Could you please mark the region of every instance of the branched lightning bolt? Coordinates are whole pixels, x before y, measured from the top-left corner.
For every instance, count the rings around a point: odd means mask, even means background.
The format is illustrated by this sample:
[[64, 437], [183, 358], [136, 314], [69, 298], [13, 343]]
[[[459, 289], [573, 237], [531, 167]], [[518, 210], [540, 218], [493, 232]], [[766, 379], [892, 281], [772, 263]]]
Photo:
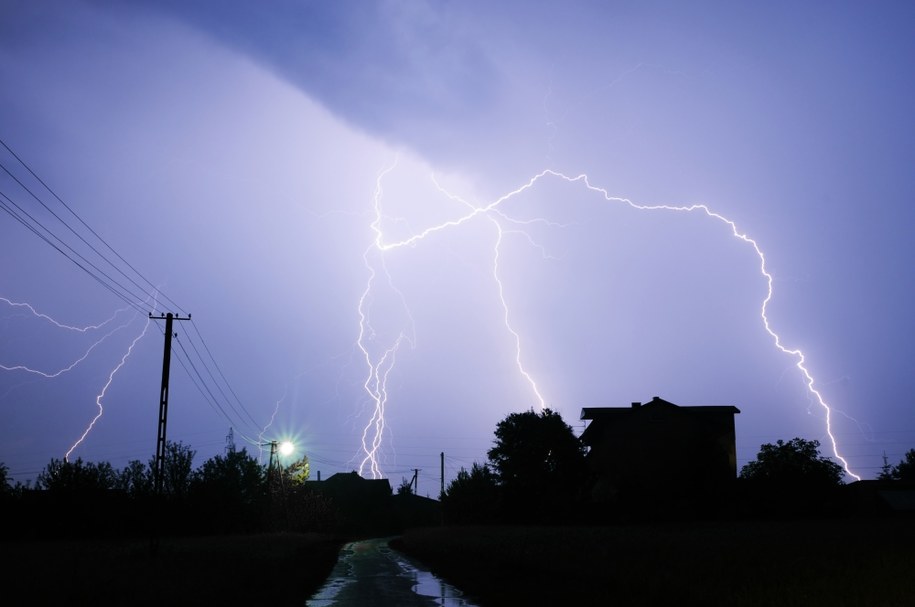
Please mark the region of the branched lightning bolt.
[[81, 435], [69, 449], [64, 456], [64, 460], [68, 461], [71, 454], [86, 438], [96, 423], [102, 416], [104, 412], [102, 401], [115, 376], [121, 368], [125, 365], [133, 350], [136, 344], [146, 335], [151, 321], [150, 317], [147, 317], [142, 330], [132, 341], [120, 361], [111, 371], [106, 382], [101, 391], [96, 397], [96, 404], [98, 411]]
[[[125, 365], [135, 346], [147, 332], [149, 325], [148, 317], [142, 330], [132, 341], [120, 361], [111, 371], [101, 391], [96, 397], [96, 404], [98, 411], [80, 436], [64, 455], [64, 459], [68, 460], [73, 451], [84, 441], [104, 412], [102, 401], [119, 370]], [[23, 365], [15, 365], [11, 366], [0, 364], [0, 369], [7, 371], [20, 371], [37, 375], [47, 379], [54, 379], [72, 370], [88, 358], [93, 351], [115, 333], [128, 327], [137, 317], [135, 312], [132, 318], [113, 328], [91, 344], [83, 354], [68, 365], [56, 371], [51, 372], [39, 370]], [[0, 297], [1, 301], [14, 308], [20, 308], [28, 311], [31, 315], [60, 329], [82, 333], [99, 330], [113, 322], [121, 314], [125, 312], [130, 308], [124, 308], [117, 310], [106, 320], [98, 324], [83, 326], [76, 326], [64, 324], [45, 314], [37, 311], [31, 304], [16, 302], [4, 297]]]
[[285, 400], [288, 391], [288, 387], [284, 387], [284, 391], [281, 397], [275, 402], [274, 409], [268, 421], [258, 434], [259, 441], [265, 440], [264, 437], [267, 431], [272, 425], [279, 410], [280, 406]]
[[49, 316], [43, 313], [38, 312], [31, 304], [20, 302], [15, 302], [5, 297], [0, 296], [0, 300], [14, 308], [25, 308], [34, 316], [50, 323], [59, 328], [84, 333], [101, 328], [113, 321], [118, 315], [129, 310], [128, 306], [118, 310], [110, 317], [101, 323], [82, 327], [74, 326], [63, 324]]
[[525, 369], [522, 359], [522, 343], [520, 334], [514, 328], [511, 322], [509, 305], [504, 292], [504, 288], [499, 271], [499, 262], [504, 231], [501, 225], [496, 219], [490, 218], [497, 230], [497, 237], [494, 245], [492, 273], [497, 286], [499, 299], [502, 307], [504, 325], [513, 338], [515, 346], [515, 362], [520, 374], [528, 384], [538, 403], [541, 410], [546, 408], [547, 404], [531, 374]]
[[[403, 248], [412, 247], [442, 231], [458, 228], [478, 217], [486, 217], [496, 227], [496, 237], [494, 245], [492, 273], [497, 285], [505, 325], [515, 344], [517, 366], [542, 408], [546, 406], [546, 401], [540, 393], [535, 382], [522, 363], [522, 338], [510, 323], [510, 307], [504, 291], [499, 271], [500, 252], [505, 230], [500, 221], [512, 220], [498, 208], [511, 199], [517, 197], [546, 178], [556, 178], [570, 184], [582, 184], [588, 191], [600, 195], [605, 202], [625, 205], [640, 211], [659, 211], [683, 213], [700, 213], [727, 226], [732, 236], [752, 247], [759, 261], [759, 271], [767, 286], [767, 292], [760, 306], [760, 317], [766, 331], [779, 351], [791, 357], [802, 376], [809, 394], [825, 412], [826, 430], [834, 455], [849, 476], [859, 480], [839, 451], [838, 444], [832, 430], [832, 409], [818, 389], [814, 378], [807, 366], [806, 357], [800, 349], [786, 346], [770, 322], [768, 308], [773, 296], [773, 278], [767, 267], [766, 256], [756, 240], [740, 230], [735, 222], [702, 204], [680, 205], [642, 205], [625, 198], [611, 196], [608, 191], [591, 183], [587, 175], [569, 176], [560, 172], [547, 169], [535, 175], [519, 187], [482, 206], [475, 206], [437, 187], [450, 198], [462, 202], [468, 209], [465, 214], [424, 229], [403, 240], [386, 242], [381, 227], [381, 180], [393, 167], [379, 174], [374, 201], [375, 217], [371, 227], [375, 234], [374, 246], [366, 251], [364, 259], [371, 275], [359, 303], [360, 330], [358, 344], [365, 356], [370, 371], [364, 387], [375, 403], [373, 415], [363, 434], [363, 448], [366, 454], [363, 465], [369, 464], [374, 477], [380, 475], [376, 458], [384, 430], [384, 412], [388, 397], [387, 378], [394, 365], [395, 355], [405, 337], [403, 333], [378, 356], [370, 356], [367, 344], [374, 336], [366, 309], [367, 303], [372, 294], [377, 272], [368, 255], [373, 247], [381, 255], [380, 266], [384, 270], [384, 253]], [[371, 448], [365, 442], [372, 429]], [[385, 271], [389, 287], [394, 288], [391, 278]]]
[[[129, 320], [114, 328], [91, 344], [83, 354], [68, 365], [56, 371], [43, 371], [24, 365], [5, 365], [0, 362], [0, 370], [9, 371], [20, 371], [37, 375], [50, 379], [55, 378], [72, 370], [88, 358], [92, 351], [104, 342], [109, 337], [115, 333], [127, 327], [133, 320]], [[5, 298], [0, 298], [11, 306], [27, 308], [33, 315], [47, 321], [60, 328], [83, 333], [101, 328], [113, 321], [121, 313], [127, 308], [118, 310], [108, 319], [100, 324], [83, 327], [72, 326], [63, 324], [44, 314], [37, 312], [30, 304], [13, 302]]]
[[603, 196], [606, 201], [623, 203], [635, 209], [649, 211], [699, 212], [728, 226], [733, 236], [751, 246], [758, 257], [760, 274], [764, 277], [767, 287], [767, 293], [761, 304], [760, 316], [766, 331], [770, 336], [778, 350], [794, 359], [796, 368], [800, 371], [809, 393], [824, 411], [825, 415], [826, 432], [829, 438], [833, 454], [843, 467], [846, 473], [857, 480], [862, 478], [851, 470], [847, 461], [839, 452], [838, 444], [832, 429], [832, 409], [816, 386], [814, 377], [806, 366], [806, 357], [800, 349], [785, 346], [781, 337], [773, 328], [767, 313], [769, 305], [773, 297], [773, 277], [767, 268], [766, 258], [757, 241], [740, 231], [734, 221], [710, 209], [707, 205], [697, 204], [681, 206], [671, 205], [639, 205], [627, 199], [610, 196], [606, 190], [592, 185], [585, 174], [573, 178], [553, 171], [545, 171], [538, 176], [552, 175], [570, 182], [582, 182], [587, 189]]
[[[496, 230], [496, 237], [493, 248], [493, 255], [492, 274], [497, 287], [498, 296], [502, 310], [504, 324], [507, 331], [511, 336], [515, 346], [515, 363], [519, 373], [528, 385], [541, 410], [546, 408], [547, 404], [538, 387], [533, 377], [526, 369], [523, 363], [523, 357], [522, 338], [512, 325], [510, 307], [505, 295], [503, 283], [500, 276], [500, 265], [501, 247], [504, 235], [510, 231], [505, 229], [499, 219], [516, 224], [545, 223], [549, 225], [560, 227], [559, 225], [541, 218], [528, 221], [520, 221], [503, 213], [498, 208], [494, 207], [489, 210], [487, 217]], [[478, 209], [473, 204], [443, 188], [433, 177], [436, 188], [447, 197], [464, 205], [473, 213]], [[548, 257], [546, 251], [532, 239], [528, 233], [522, 230], [515, 230], [525, 237], [532, 246], [539, 249], [544, 257]]]
[[274, 409], [268, 421], [260, 431], [257, 437], [257, 444], [259, 456], [259, 460], [263, 461], [263, 447], [268, 444], [269, 444], [265, 438], [265, 436], [268, 430], [273, 424], [281, 404], [285, 401], [288, 390], [288, 386], [286, 386], [281, 397], [275, 402]]
[[[403, 293], [394, 285], [384, 261], [381, 200], [383, 195], [382, 181], [385, 175], [396, 167], [395, 163], [377, 176], [374, 200], [374, 220], [370, 226], [375, 235], [375, 242], [364, 251], [363, 259], [369, 274], [366, 286], [358, 302], [359, 330], [356, 345], [362, 353], [369, 371], [362, 386], [373, 404], [372, 414], [362, 433], [362, 449], [364, 454], [359, 467], [359, 473], [363, 476], [367, 467], [373, 478], [382, 477], [378, 459], [385, 429], [385, 409], [388, 397], [387, 381], [396, 361], [396, 353], [405, 342], [412, 346], [415, 342], [412, 329], [413, 321]], [[387, 287], [396, 294], [408, 319], [409, 329], [403, 330], [389, 344], [378, 344], [381, 339], [373, 324], [371, 317], [371, 302], [379, 272], [385, 276]]]

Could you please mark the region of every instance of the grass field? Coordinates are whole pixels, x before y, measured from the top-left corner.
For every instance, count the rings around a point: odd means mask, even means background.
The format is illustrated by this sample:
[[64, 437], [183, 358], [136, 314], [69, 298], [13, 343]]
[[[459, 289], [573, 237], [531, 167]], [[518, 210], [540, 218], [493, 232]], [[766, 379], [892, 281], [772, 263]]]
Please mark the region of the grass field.
[[[483, 607], [507, 605], [717, 606], [915, 607], [915, 520], [838, 519], [814, 521], [620, 525], [603, 527], [428, 527], [408, 530], [394, 542], [395, 547], [420, 560]], [[17, 596], [33, 604], [78, 605], [302, 605], [323, 583], [335, 564], [342, 539], [314, 534], [267, 534], [223, 537], [161, 539], [154, 555], [147, 540], [93, 540], [6, 541], [0, 544], [5, 558], [0, 575], [4, 605]]]
[[639, 525], [591, 528], [445, 527], [410, 530], [394, 543], [397, 548], [429, 565], [436, 574], [459, 587], [481, 606], [513, 605], [712, 606], [901, 606], [915, 605], [915, 520], [838, 520], [810, 521]]
[[5, 558], [0, 570], [2, 604], [12, 604], [13, 596], [34, 605], [128, 605], [135, 606], [278, 605], [304, 605], [307, 598], [322, 585], [336, 561], [341, 542], [329, 536], [302, 534], [270, 534], [264, 535], [169, 539], [162, 538], [154, 555], [149, 540], [75, 540], [13, 541], [0, 543]]

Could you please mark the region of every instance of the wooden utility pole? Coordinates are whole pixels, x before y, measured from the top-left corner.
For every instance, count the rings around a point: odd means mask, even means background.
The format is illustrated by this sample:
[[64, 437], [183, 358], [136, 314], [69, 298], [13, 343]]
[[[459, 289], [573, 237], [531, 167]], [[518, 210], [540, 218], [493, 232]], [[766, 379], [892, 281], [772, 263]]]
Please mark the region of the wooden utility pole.
[[441, 452], [440, 457], [440, 471], [441, 485], [439, 501], [440, 520], [440, 524], [443, 525], [445, 524], [445, 515], [443, 503], [445, 495], [444, 472], [444, 466], [445, 456], [444, 452]]
[[165, 338], [158, 424], [157, 444], [154, 475], [155, 489], [156, 495], [161, 496], [163, 488], [167, 416], [168, 395], [171, 343], [173, 335], [172, 327], [174, 320], [190, 320], [191, 316], [183, 317], [169, 313], [154, 317], [151, 312], [148, 317], [153, 320], [165, 320]]
[[278, 441], [273, 440], [269, 442], [270, 450], [267, 473], [268, 482], [268, 486], [271, 491], [273, 490], [279, 470]]

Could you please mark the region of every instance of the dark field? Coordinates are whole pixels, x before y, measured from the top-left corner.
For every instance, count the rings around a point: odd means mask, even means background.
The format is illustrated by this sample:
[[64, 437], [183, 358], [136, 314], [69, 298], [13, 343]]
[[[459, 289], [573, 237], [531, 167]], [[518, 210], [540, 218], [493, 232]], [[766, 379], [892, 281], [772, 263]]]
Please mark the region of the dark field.
[[394, 546], [426, 563], [434, 572], [461, 589], [480, 605], [589, 605], [626, 606], [652, 605], [796, 606], [915, 606], [915, 520], [837, 520], [649, 525], [589, 528], [541, 528], [495, 527], [433, 528], [409, 530]]
[[25, 605], [95, 605], [166, 606], [185, 605], [199, 607], [210, 605], [304, 605], [307, 598], [323, 583], [336, 561], [340, 543], [332, 538], [318, 535], [272, 534], [210, 538], [161, 539], [156, 557], [152, 555], [149, 540], [79, 540], [13, 541], [0, 543], [4, 556], [0, 577], [2, 584], [1, 604], [12, 605], [14, 596]]
[[[392, 543], [468, 594], [477, 604], [486, 607], [506, 605], [713, 606], [915, 606], [915, 520], [836, 520], [813, 521], [621, 525], [604, 527], [432, 527], [409, 530]], [[157, 555], [151, 555], [149, 540], [81, 540], [11, 541], [0, 543], [3, 553], [0, 602], [8, 605], [13, 597], [23, 597], [29, 604], [84, 605], [300, 605], [322, 585], [336, 561], [341, 539], [313, 534], [268, 534], [224, 537], [161, 539]]]

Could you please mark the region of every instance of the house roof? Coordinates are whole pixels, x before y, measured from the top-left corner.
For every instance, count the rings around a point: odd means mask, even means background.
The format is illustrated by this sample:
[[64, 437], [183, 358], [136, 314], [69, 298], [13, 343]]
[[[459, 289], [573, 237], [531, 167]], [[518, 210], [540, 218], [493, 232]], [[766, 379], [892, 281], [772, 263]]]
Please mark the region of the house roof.
[[370, 479], [362, 477], [355, 470], [347, 473], [336, 473], [327, 478], [324, 483], [335, 485], [363, 486], [374, 485], [384, 485], [390, 487], [390, 483], [388, 479]]
[[740, 414], [739, 408], [732, 406], [694, 406], [682, 407], [656, 396], [646, 403], [633, 402], [630, 407], [587, 407], [582, 409], [580, 419], [585, 420], [611, 420], [624, 418], [640, 414], [645, 411], [657, 411], [667, 409], [674, 409], [686, 411], [692, 414], [707, 415]]
[[727, 419], [732, 421], [734, 415], [741, 413], [735, 406], [692, 406], [682, 407], [658, 397], [653, 397], [651, 401], [644, 404], [637, 402], [633, 402], [630, 407], [608, 407], [582, 408], [580, 419], [592, 421], [580, 436], [581, 440], [587, 444], [595, 440], [606, 428], [629, 423], [630, 421], [674, 417], [682, 419], [684, 415], [693, 420], [716, 424], [722, 423]]

